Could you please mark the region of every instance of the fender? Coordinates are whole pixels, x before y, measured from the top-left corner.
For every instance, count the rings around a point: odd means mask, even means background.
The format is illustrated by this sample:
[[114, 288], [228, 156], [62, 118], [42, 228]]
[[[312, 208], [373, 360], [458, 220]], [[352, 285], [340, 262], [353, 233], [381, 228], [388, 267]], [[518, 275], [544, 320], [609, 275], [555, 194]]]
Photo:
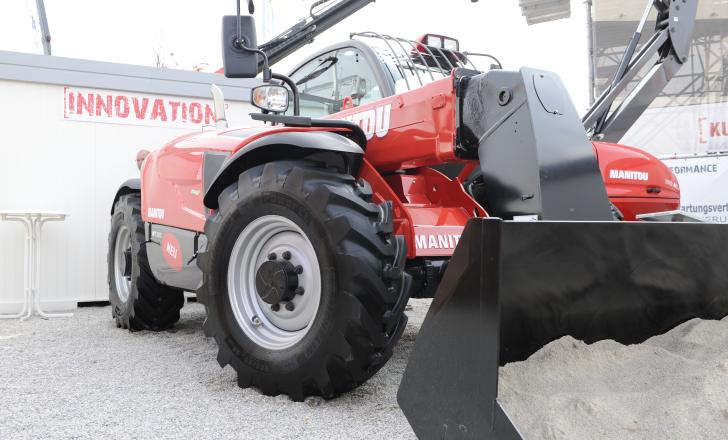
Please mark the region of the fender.
[[206, 190], [203, 202], [208, 209], [218, 209], [218, 196], [224, 189], [237, 180], [239, 175], [244, 171], [260, 164], [285, 158], [285, 160], [298, 160], [315, 155], [317, 160], [323, 161], [328, 165], [336, 167], [349, 174], [357, 176], [362, 162], [364, 151], [357, 143], [337, 133], [328, 131], [307, 131], [303, 132], [286, 132], [274, 133], [256, 140], [245, 146], [229, 157], [223, 164], [208, 186], [206, 181]]
[[120, 186], [115, 195], [112, 203], [111, 210], [111, 216], [114, 212], [114, 206], [121, 196], [128, 194], [137, 192], [138, 194], [141, 190], [141, 182], [140, 178], [133, 178], [127, 180]]

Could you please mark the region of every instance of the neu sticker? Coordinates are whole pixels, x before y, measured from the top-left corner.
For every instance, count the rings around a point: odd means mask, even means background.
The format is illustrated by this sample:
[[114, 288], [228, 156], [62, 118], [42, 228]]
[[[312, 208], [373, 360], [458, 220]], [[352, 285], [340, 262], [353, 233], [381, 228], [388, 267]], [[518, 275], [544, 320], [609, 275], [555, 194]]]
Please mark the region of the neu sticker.
[[173, 234], [165, 233], [162, 240], [162, 254], [169, 267], [176, 271], [182, 271], [183, 261], [182, 252], [178, 240]]

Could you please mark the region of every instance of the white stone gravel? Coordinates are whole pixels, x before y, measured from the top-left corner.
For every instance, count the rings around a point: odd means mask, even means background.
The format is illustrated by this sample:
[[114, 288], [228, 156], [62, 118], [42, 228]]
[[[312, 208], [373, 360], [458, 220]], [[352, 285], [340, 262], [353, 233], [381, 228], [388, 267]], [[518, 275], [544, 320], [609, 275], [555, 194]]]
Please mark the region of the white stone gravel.
[[[238, 389], [233, 370], [217, 366], [215, 342], [204, 337], [201, 328], [205, 310], [198, 304], [185, 305], [180, 322], [173, 331], [128, 333], [114, 327], [109, 307], [78, 309], [73, 318], [56, 320], [0, 321], [0, 439], [96, 438], [164, 439], [168, 438], [223, 439], [233, 438], [406, 439], [415, 438], [395, 400], [404, 365], [430, 301], [413, 300], [410, 323], [391, 361], [361, 388], [331, 401], [312, 398], [298, 404], [283, 396], [267, 398], [254, 389]], [[566, 337], [549, 345], [524, 362], [509, 365], [501, 370], [502, 402], [527, 439], [728, 438], [728, 320], [721, 321], [693, 321], [640, 345], [624, 346], [607, 340], [590, 346]]]
[[410, 325], [392, 359], [380, 372], [363, 386], [331, 402], [313, 397], [299, 404], [284, 396], [266, 397], [256, 390], [238, 388], [234, 371], [229, 366], [222, 370], [216, 362], [217, 349], [213, 340], [204, 337], [201, 327], [204, 316], [203, 306], [192, 303], [183, 307], [181, 320], [172, 331], [129, 333], [115, 327], [109, 307], [77, 309], [73, 318], [45, 321], [37, 318], [24, 322], [0, 320], [0, 439], [95, 438], [164, 439], [193, 438], [197, 439], [274, 438], [288, 439], [311, 438], [319, 439], [378, 438], [406, 439], [415, 437], [396, 403], [396, 393], [407, 355], [414, 341], [416, 326]]

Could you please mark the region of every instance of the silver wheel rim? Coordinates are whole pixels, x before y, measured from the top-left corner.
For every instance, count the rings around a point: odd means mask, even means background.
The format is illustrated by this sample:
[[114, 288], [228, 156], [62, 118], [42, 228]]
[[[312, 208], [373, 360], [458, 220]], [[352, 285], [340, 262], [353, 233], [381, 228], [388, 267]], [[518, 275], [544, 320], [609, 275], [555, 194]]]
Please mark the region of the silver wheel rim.
[[[229, 300], [237, 323], [247, 336], [259, 346], [272, 350], [283, 350], [296, 344], [307, 334], [317, 314], [321, 297], [321, 277], [319, 264], [314, 247], [302, 229], [292, 221], [284, 217], [276, 215], [268, 215], [259, 218], [247, 225], [237, 238], [232, 250], [228, 267], [227, 283]], [[305, 292], [292, 298], [293, 310], [287, 309], [283, 303], [277, 312], [258, 295], [255, 282], [256, 274], [261, 265], [268, 260], [271, 254], [282, 255], [290, 251], [290, 262], [295, 266], [301, 266], [302, 271], [298, 276], [298, 284]]]
[[[131, 286], [131, 260], [130, 256], [131, 252], [131, 236], [128, 227], [123, 224], [118, 230], [115, 238], [114, 255], [114, 276], [117, 295], [123, 303], [127, 302], [130, 294]], [[127, 251], [129, 256], [127, 257]]]

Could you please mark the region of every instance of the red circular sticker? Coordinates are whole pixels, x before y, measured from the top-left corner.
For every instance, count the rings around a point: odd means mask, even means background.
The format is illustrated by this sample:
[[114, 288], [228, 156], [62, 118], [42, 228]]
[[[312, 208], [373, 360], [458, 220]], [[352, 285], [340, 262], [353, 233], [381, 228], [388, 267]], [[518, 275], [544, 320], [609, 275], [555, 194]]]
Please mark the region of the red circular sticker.
[[169, 267], [176, 271], [182, 271], [183, 261], [182, 251], [176, 236], [170, 233], [165, 233], [162, 240], [162, 254]]

